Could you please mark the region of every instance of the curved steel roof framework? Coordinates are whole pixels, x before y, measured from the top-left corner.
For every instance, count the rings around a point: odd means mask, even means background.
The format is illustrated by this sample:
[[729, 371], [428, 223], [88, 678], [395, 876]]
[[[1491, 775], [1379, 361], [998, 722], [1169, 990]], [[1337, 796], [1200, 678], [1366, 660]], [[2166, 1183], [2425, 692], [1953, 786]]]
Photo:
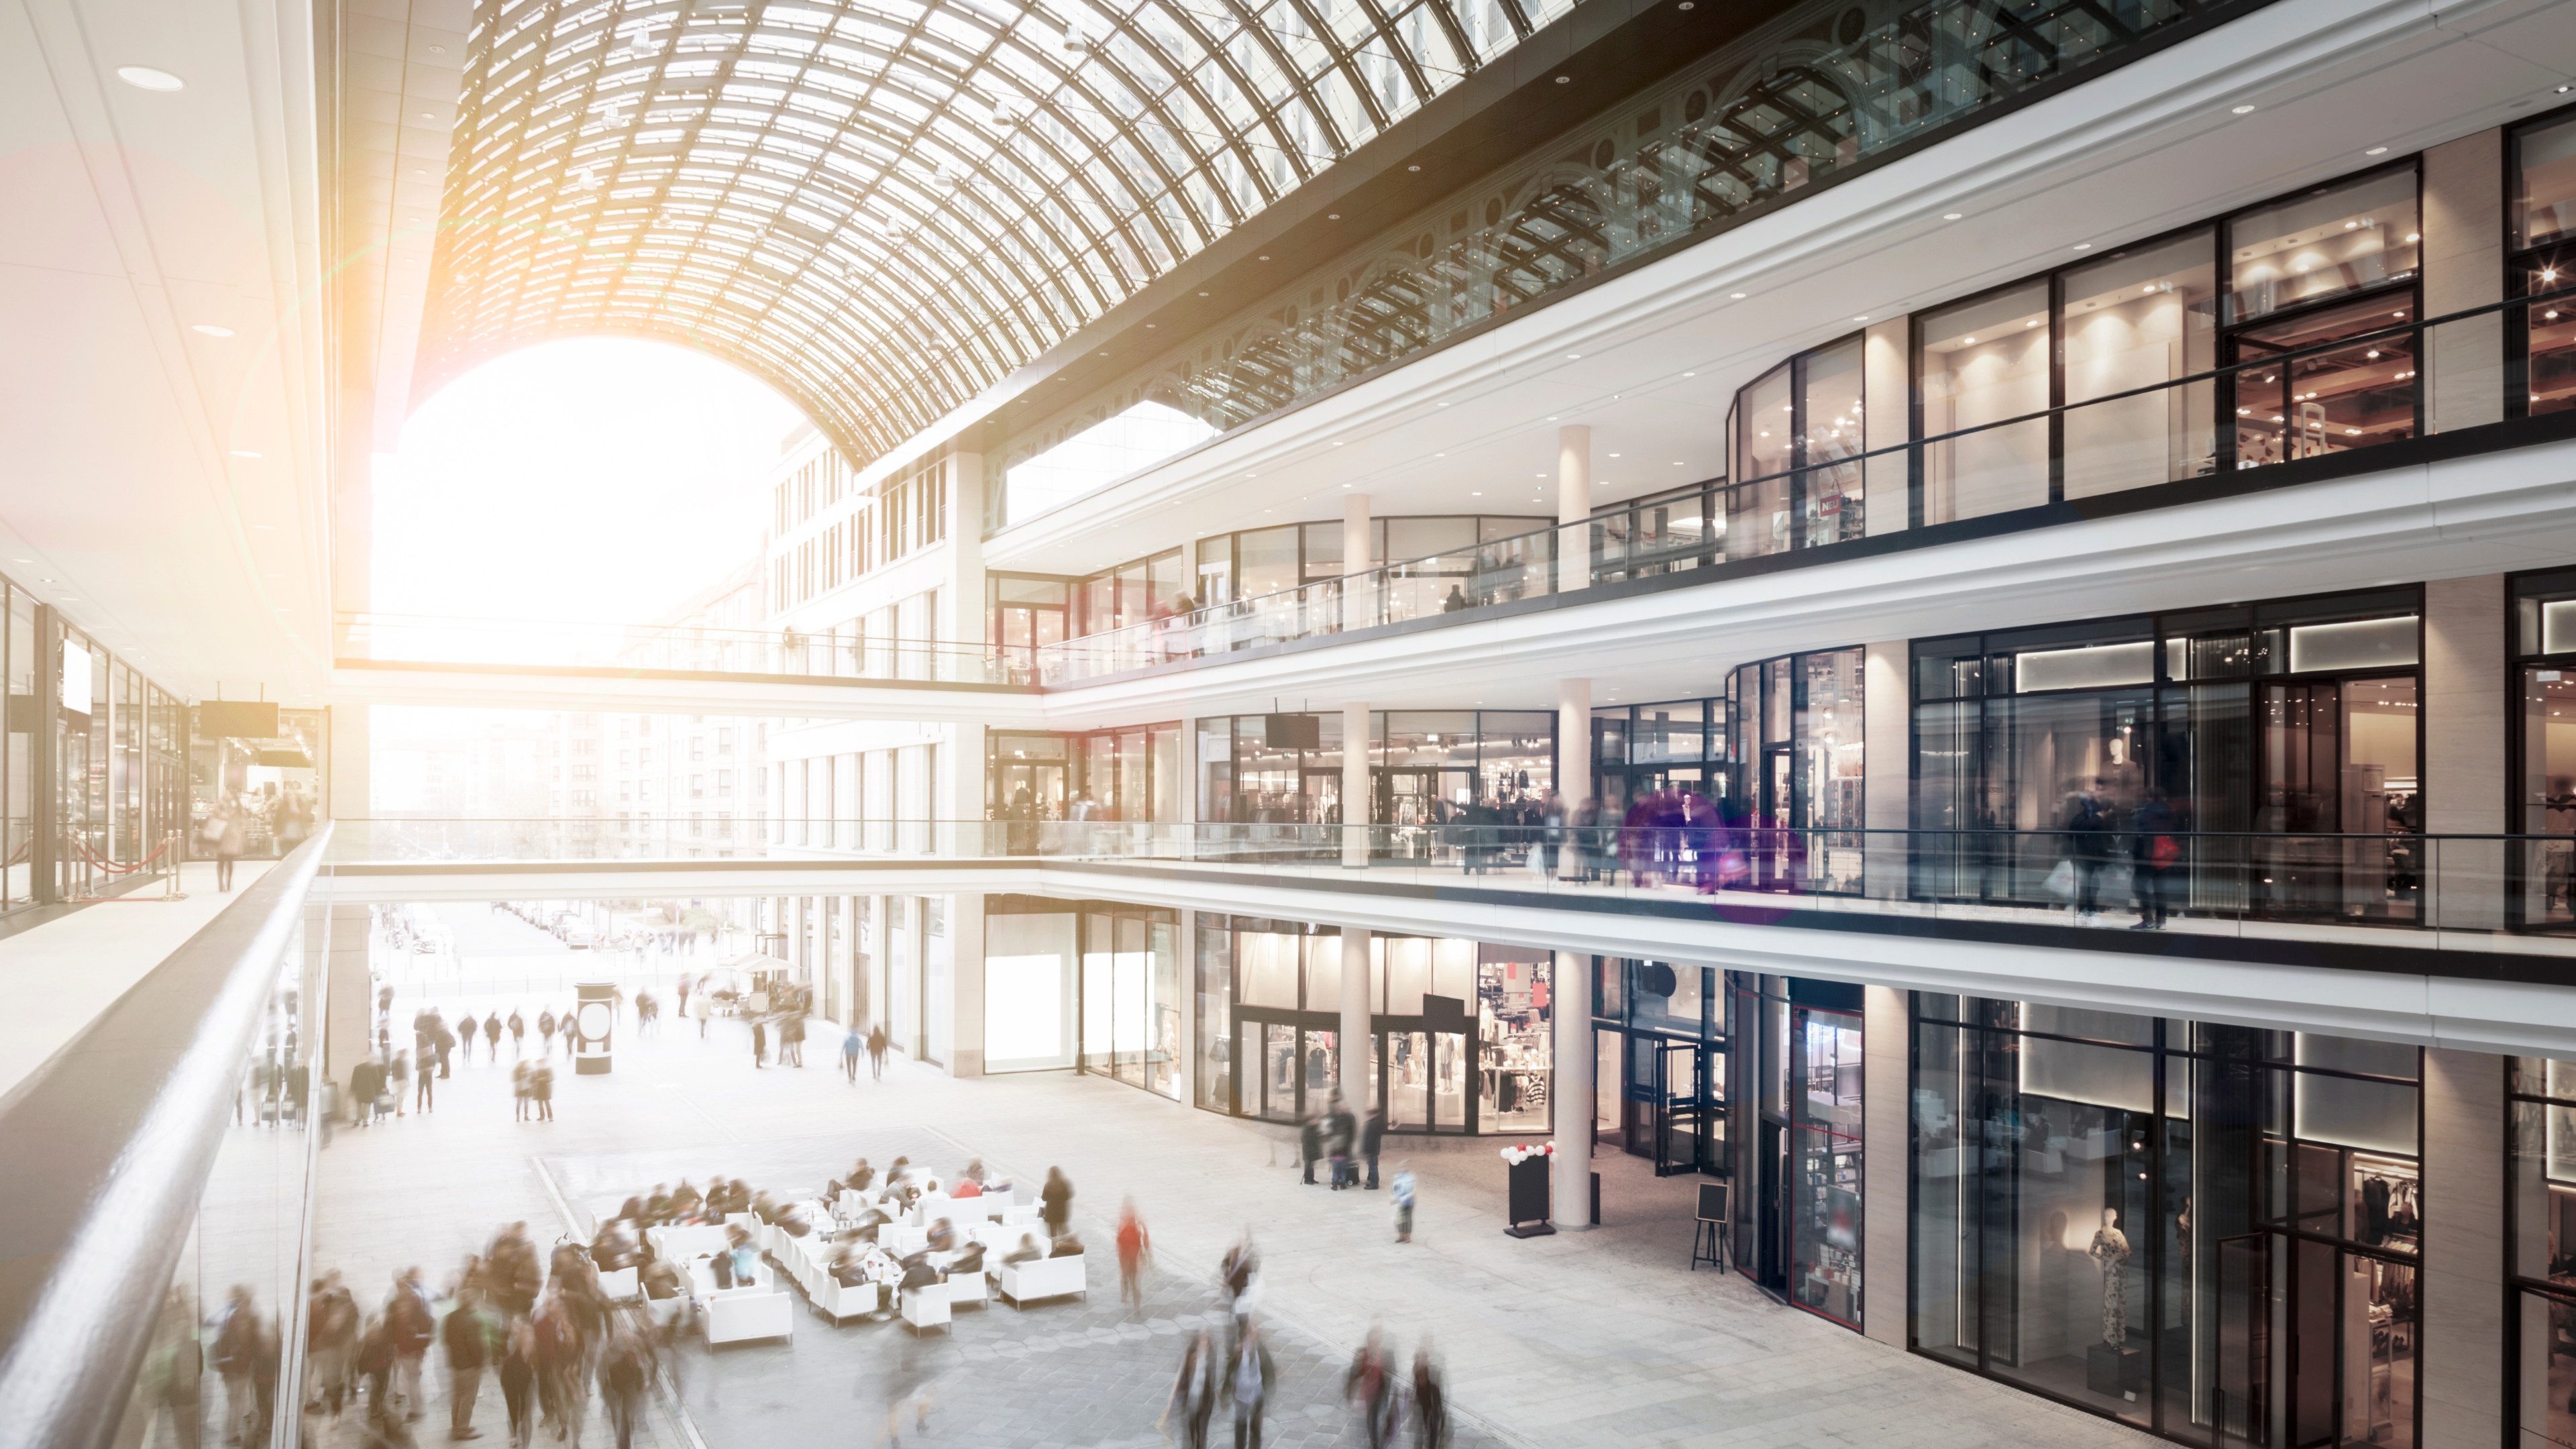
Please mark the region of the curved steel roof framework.
[[1565, 11], [1574, 0], [481, 0], [469, 47], [421, 368], [424, 390], [502, 349], [553, 336], [608, 333], [668, 338], [735, 360], [795, 398], [856, 462], [877, 456], [1022, 365]]

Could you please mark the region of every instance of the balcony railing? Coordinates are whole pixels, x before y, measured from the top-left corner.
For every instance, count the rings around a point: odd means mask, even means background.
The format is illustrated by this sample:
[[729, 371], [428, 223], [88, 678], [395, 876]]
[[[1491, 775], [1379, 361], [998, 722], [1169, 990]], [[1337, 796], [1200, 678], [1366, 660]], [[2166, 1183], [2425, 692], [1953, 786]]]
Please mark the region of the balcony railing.
[[2110, 927], [2162, 924], [2180, 932], [2239, 934], [2261, 922], [2541, 936], [2566, 931], [2565, 949], [2576, 953], [2576, 838], [2565, 836], [2180, 832], [2077, 850], [2063, 831], [1794, 829], [1765, 825], [1582, 828], [1529, 825], [1373, 825], [1010, 820], [791, 819], [747, 827], [734, 840], [709, 839], [683, 822], [488, 820], [342, 820], [333, 847], [334, 864], [485, 864], [729, 858], [824, 865], [843, 860], [1089, 865], [1141, 860], [1255, 868], [1266, 883], [1311, 880], [1326, 889], [1362, 870], [1375, 878], [1483, 885], [1550, 896], [1700, 903], [1754, 920], [1791, 907], [1832, 913]]
[[347, 613], [335, 619], [335, 659], [345, 661], [702, 673], [867, 681], [999, 685], [1026, 684], [1006, 670], [1001, 651], [980, 645], [838, 633], [509, 620], [361, 613]]
[[[295, 1443], [303, 1354], [274, 1349], [299, 1344], [318, 1135], [307, 1130], [320, 1092], [325, 980], [301, 932], [328, 833], [273, 867], [12, 1093], [0, 1114], [0, 1162], [10, 1165], [9, 1212], [0, 1215], [0, 1259], [9, 1265], [10, 1290], [0, 1295], [0, 1444], [82, 1449], [118, 1444], [222, 1442], [222, 1411], [249, 1418], [245, 1395], [268, 1407], [253, 1443]], [[218, 1354], [248, 1341], [268, 1346], [256, 1368], [232, 1382], [214, 1372]]]
[[[2570, 297], [2507, 301], [2383, 328], [1874, 449], [1853, 448], [1793, 469], [1656, 495], [1586, 519], [1041, 646], [1032, 651], [1037, 681], [1051, 688], [1181, 661], [1353, 632], [1669, 574], [1699, 571], [1714, 577], [1775, 566], [1781, 554], [1820, 564], [1872, 547], [1924, 546], [1959, 535], [1941, 524], [2025, 529], [2127, 506], [2153, 506], [2308, 481], [2336, 459], [2441, 432], [2433, 399], [2488, 399], [2499, 417], [2513, 372], [2505, 344], [2538, 305], [2555, 317]], [[2332, 375], [2341, 391], [2288, 389]], [[2497, 428], [2493, 446], [2511, 446], [2528, 435]]]

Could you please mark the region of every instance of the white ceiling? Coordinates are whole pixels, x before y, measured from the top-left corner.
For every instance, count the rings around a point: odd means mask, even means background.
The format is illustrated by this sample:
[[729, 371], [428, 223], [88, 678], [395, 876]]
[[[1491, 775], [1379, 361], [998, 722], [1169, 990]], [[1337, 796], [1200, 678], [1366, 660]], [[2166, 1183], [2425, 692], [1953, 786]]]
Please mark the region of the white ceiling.
[[[303, 7], [266, 0], [219, 6], [164, 0], [79, 5], [67, 0], [28, 0], [0, 10], [0, 337], [0, 432], [10, 464], [0, 487], [0, 568], [178, 693], [317, 700], [327, 664], [327, 532], [322, 309], [312, 305], [324, 267], [312, 94], [314, 45]], [[176, 91], [143, 90], [116, 78], [123, 66], [157, 67], [185, 83]]]
[[2252, 15], [1421, 359], [1114, 485], [1087, 500], [1011, 528], [985, 546], [988, 567], [1078, 575], [1226, 529], [1341, 517], [1347, 493], [1368, 493], [1375, 513], [1553, 512], [1559, 424], [1591, 426], [1596, 505], [1721, 475], [1723, 421], [1734, 390], [1794, 351], [1859, 330], [1862, 316], [1889, 318], [2073, 261], [2075, 243], [2108, 248], [2374, 164], [2364, 150], [2385, 144], [2396, 157], [2562, 101], [2555, 88], [2576, 76], [2576, 2], [2508, 0], [2435, 17], [2416, 7], [2283, 0]]

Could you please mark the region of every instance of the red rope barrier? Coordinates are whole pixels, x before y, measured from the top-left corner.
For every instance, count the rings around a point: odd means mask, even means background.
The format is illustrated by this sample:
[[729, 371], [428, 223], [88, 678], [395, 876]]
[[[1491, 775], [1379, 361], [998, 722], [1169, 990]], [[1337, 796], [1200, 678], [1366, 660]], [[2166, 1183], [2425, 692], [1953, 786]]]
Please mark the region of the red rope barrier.
[[131, 874], [146, 869], [169, 848], [170, 840], [165, 838], [161, 846], [140, 860], [128, 865], [120, 865], [97, 854], [78, 835], [69, 837], [75, 851], [93, 866], [113, 875]]

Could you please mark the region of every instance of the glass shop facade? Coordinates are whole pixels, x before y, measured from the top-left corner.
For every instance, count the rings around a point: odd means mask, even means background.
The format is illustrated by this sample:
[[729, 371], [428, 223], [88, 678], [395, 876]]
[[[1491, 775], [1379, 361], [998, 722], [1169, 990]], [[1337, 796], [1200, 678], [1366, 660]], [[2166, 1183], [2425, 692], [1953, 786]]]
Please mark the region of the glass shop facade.
[[2419, 1439], [2419, 1255], [2423, 1238], [2421, 1049], [2405, 1045], [1917, 992], [1912, 1007], [1910, 1342], [1915, 1351], [2179, 1442], [2206, 1445], [2415, 1445]]
[[[1371, 823], [1413, 828], [1462, 823], [1477, 811], [1496, 812], [1505, 823], [1530, 824], [1554, 780], [1556, 715], [1551, 711], [1381, 711], [1370, 716]], [[1208, 717], [1197, 720], [1201, 820], [1213, 824], [1341, 824], [1344, 732], [1339, 712]], [[1400, 851], [1414, 848], [1401, 831], [1389, 837]]]
[[[1860, 887], [1866, 751], [1863, 649], [1845, 648], [1776, 657], [1731, 670], [1723, 697], [1595, 708], [1592, 792], [1603, 825], [1684, 827], [1703, 800], [1718, 824], [1776, 824], [1801, 833], [1753, 840], [1749, 867], [1757, 878], [1817, 891], [1857, 891]], [[1676, 829], [1646, 837], [1655, 873], [1690, 880], [1701, 870], [1696, 833]]]
[[1651, 1161], [1658, 1176], [1695, 1172], [1732, 1182], [1729, 1261], [1772, 1297], [1856, 1330], [1863, 1323], [1863, 1019], [1861, 990], [1853, 985], [1644, 960], [1595, 956], [1595, 1140]]
[[1183, 1010], [1178, 913], [1171, 910], [1111, 902], [1080, 902], [1011, 895], [985, 896], [985, 1070], [990, 1073], [1067, 1069], [1102, 1075], [1162, 1096], [1179, 1099]]
[[[2355, 920], [2413, 920], [2420, 900], [2422, 630], [2420, 590], [2410, 587], [1915, 642], [1912, 893], [1918, 898], [2067, 905], [2115, 910], [2150, 888], [2175, 912]], [[2116, 840], [2162, 821], [2176, 845], [2153, 883], [2132, 879], [2128, 862], [2107, 863], [2089, 883], [2066, 880], [2067, 830], [2080, 811], [2093, 813]]]
[[[1553, 954], [1457, 939], [1373, 934], [1369, 943], [1371, 1039], [1369, 1100], [1381, 1110], [1391, 1133], [1541, 1137], [1551, 1130]], [[1324, 1110], [1340, 1080], [1342, 939], [1335, 928], [1203, 912], [1197, 917], [1198, 1051], [1195, 1104], [1210, 1111], [1277, 1122], [1301, 1122]]]

